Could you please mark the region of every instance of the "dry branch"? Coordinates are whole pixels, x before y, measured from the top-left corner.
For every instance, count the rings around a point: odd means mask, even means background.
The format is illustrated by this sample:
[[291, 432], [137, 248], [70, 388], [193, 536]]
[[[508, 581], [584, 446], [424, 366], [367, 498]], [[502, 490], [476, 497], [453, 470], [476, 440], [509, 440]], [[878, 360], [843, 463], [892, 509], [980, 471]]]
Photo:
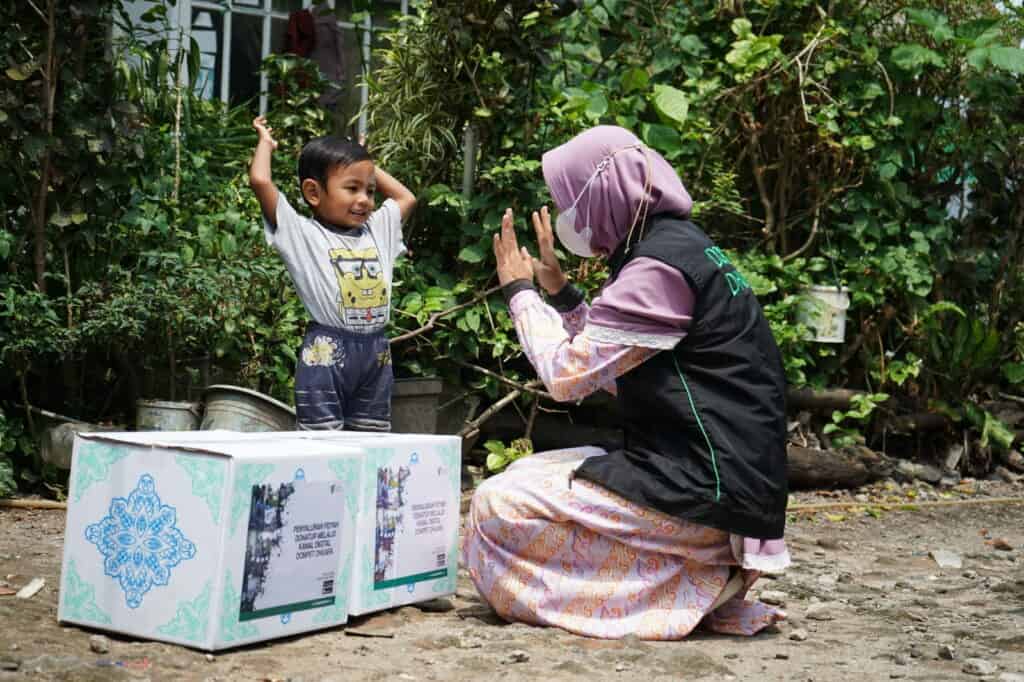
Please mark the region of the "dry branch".
[[512, 388], [544, 398], [554, 400], [550, 393], [542, 390], [530, 387], [538, 384], [538, 381], [534, 381], [529, 384], [524, 384], [510, 379], [498, 373], [475, 364], [455, 359], [450, 359], [453, 363], [462, 367], [481, 373], [494, 379]]
[[478, 294], [470, 300], [443, 311], [436, 312], [430, 315], [427, 322], [423, 326], [390, 339], [390, 343], [393, 344], [413, 338], [433, 329], [439, 319], [475, 304], [493, 294], [501, 290], [501, 285], [497, 285]]

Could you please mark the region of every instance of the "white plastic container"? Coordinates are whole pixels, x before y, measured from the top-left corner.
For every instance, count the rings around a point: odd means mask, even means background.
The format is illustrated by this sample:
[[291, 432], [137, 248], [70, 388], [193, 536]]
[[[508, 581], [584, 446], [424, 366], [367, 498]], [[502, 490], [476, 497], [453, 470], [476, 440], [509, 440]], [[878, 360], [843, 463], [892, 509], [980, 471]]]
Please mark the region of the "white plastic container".
[[799, 305], [797, 317], [798, 321], [808, 327], [811, 332], [810, 340], [821, 343], [843, 343], [845, 338], [846, 313], [850, 305], [849, 290], [845, 287], [840, 287], [825, 285], [813, 285], [806, 288], [803, 293], [803, 299]]
[[70, 482], [58, 617], [62, 621], [211, 651], [338, 625], [347, 622], [356, 512], [364, 453], [356, 443], [238, 438], [222, 432], [204, 441], [193, 431], [188, 436], [154, 433], [81, 433], [75, 440]]

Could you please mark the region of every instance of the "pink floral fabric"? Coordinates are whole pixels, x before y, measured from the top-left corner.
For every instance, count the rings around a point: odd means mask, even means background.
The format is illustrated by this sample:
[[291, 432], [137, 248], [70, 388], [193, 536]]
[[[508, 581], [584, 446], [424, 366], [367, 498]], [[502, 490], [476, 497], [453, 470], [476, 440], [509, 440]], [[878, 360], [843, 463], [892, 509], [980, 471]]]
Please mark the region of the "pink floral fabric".
[[563, 402], [577, 400], [602, 389], [615, 393], [614, 380], [656, 354], [659, 350], [596, 340], [579, 330], [585, 325], [589, 309], [584, 303], [563, 316], [541, 300], [536, 291], [522, 291], [511, 300], [510, 306], [519, 339], [524, 351], [538, 375], [554, 398]]
[[[719, 633], [751, 635], [786, 617], [783, 611], [743, 598], [760, 573], [740, 567], [729, 533], [686, 522], [637, 505], [588, 481], [569, 479], [585, 457], [605, 454], [599, 448], [578, 448], [536, 454], [513, 463], [506, 472], [487, 480], [475, 493], [469, 514], [462, 558], [479, 592], [503, 618], [556, 627], [585, 636], [614, 639], [632, 634], [648, 640], [676, 640], [686, 636], [700, 625]], [[713, 611], [712, 606], [734, 571], [740, 571], [745, 583], [740, 592]]]

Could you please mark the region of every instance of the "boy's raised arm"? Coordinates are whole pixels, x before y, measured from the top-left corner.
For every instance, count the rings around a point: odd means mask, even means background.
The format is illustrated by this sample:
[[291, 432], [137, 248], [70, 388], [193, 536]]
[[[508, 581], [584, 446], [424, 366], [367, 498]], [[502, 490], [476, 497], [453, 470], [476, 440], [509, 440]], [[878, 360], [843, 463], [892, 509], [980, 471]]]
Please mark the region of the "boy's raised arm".
[[416, 205], [416, 196], [398, 180], [385, 171], [379, 165], [375, 169], [375, 173], [377, 188], [384, 196], [395, 200], [398, 205], [402, 221], [404, 223]]
[[279, 192], [272, 180], [271, 169], [271, 159], [273, 151], [277, 148], [277, 143], [272, 136], [272, 128], [267, 126], [266, 120], [262, 115], [253, 120], [253, 126], [259, 134], [259, 139], [252, 160], [249, 173], [250, 184], [260, 204], [265, 219], [276, 228], [276, 212]]

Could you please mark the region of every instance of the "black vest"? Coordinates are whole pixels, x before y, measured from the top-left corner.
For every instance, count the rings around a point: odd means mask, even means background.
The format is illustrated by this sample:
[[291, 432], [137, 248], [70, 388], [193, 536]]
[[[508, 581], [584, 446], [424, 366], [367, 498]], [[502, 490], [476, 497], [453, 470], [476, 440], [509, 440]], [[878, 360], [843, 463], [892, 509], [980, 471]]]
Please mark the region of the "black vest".
[[758, 301], [743, 277], [708, 237], [692, 222], [661, 216], [653, 218], [646, 235], [628, 254], [619, 253], [610, 260], [613, 279], [631, 259], [647, 256], [680, 270], [695, 294], [695, 309], [687, 336], [672, 351], [664, 351], [617, 379], [618, 399], [623, 413], [625, 434], [624, 447], [603, 457], [588, 458], [577, 470], [576, 477], [590, 480], [636, 503], [693, 522], [753, 538], [771, 539], [783, 537], [787, 499], [785, 381], [781, 356]]

